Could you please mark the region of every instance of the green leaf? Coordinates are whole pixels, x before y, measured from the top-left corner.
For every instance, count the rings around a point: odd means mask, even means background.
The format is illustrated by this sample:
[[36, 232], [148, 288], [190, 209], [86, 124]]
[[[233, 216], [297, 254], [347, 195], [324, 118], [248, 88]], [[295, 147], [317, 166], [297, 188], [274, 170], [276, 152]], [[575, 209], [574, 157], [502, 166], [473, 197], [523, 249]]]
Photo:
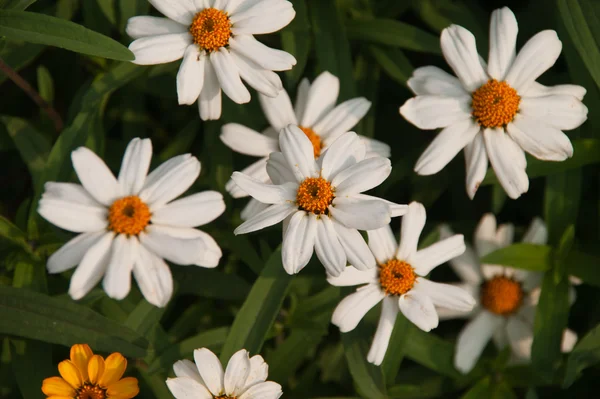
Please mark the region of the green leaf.
[[0, 9], [7, 9], [18, 10], [23, 11], [36, 1], [37, 0], [0, 0]]
[[508, 384], [503, 381], [494, 381], [489, 377], [485, 377], [479, 381], [465, 394], [460, 398], [465, 399], [477, 399], [481, 398], [498, 399], [512, 399], [517, 397]]
[[15, 225], [7, 219], [0, 215], [0, 237], [4, 238], [20, 246], [30, 252], [29, 244], [27, 243], [27, 239], [26, 234], [22, 231]]
[[454, 367], [453, 363], [454, 355], [454, 345], [440, 338], [433, 334], [422, 331], [413, 325], [405, 348], [405, 356], [426, 367], [443, 375], [455, 378], [461, 378], [462, 376]]
[[403, 359], [405, 355], [406, 347], [409, 343], [410, 335], [412, 331], [412, 323], [401, 313], [399, 313], [395, 322], [387, 351], [381, 367], [387, 384], [389, 385], [395, 381]]
[[587, 0], [557, 0], [558, 14], [562, 19], [567, 31], [571, 37], [574, 45], [598, 87], [600, 87], [600, 32], [597, 28], [600, 23], [600, 18], [594, 11], [593, 4]]
[[351, 20], [346, 23], [346, 28], [350, 39], [365, 41], [370, 43], [391, 46], [404, 49], [435, 54], [441, 54], [441, 50], [438, 37], [414, 26], [395, 20], [380, 18], [368, 19]]
[[570, 225], [565, 231], [562, 236], [560, 241], [558, 247], [555, 260], [554, 273], [554, 278], [556, 282], [568, 275], [567, 269], [569, 266], [567, 259], [569, 255], [574, 242], [575, 234], [575, 229], [574, 225]]
[[40, 95], [47, 103], [52, 104], [54, 101], [54, 85], [52, 77], [50, 73], [47, 68], [43, 66], [39, 66], [37, 69], [37, 75], [38, 91]]
[[241, 300], [247, 297], [250, 290], [250, 286], [247, 282], [237, 275], [233, 274], [227, 274], [217, 270], [198, 268], [182, 268], [174, 268], [172, 272], [174, 277], [178, 284], [177, 295], [184, 295], [189, 294], [196, 295], [207, 298], [214, 298], [228, 300]]
[[555, 247], [559, 245], [561, 238], [567, 227], [576, 222], [581, 194], [582, 174], [582, 170], [573, 170], [547, 177], [546, 187], [544, 201], [544, 217], [548, 230], [548, 243]]
[[563, 386], [565, 388], [571, 385], [575, 380], [581, 371], [593, 365], [600, 363], [600, 323], [580, 339], [571, 352], [568, 357]]
[[496, 264], [518, 268], [533, 271], [544, 271], [549, 269], [551, 265], [551, 261], [550, 257], [552, 253], [552, 247], [526, 243], [517, 243], [495, 251], [481, 258], [481, 263]]
[[305, 0], [291, 0], [297, 15], [288, 26], [283, 29], [281, 33], [282, 45], [283, 50], [293, 55], [297, 61], [296, 65], [290, 70], [285, 72], [289, 89], [295, 87], [303, 76], [310, 52], [312, 43], [310, 34], [311, 34], [307, 8]]
[[388, 48], [381, 46], [373, 46], [369, 46], [369, 52], [377, 62], [384, 72], [393, 79], [399, 83], [405, 86], [407, 81], [410, 77], [414, 68], [412, 66], [407, 58], [400, 50], [392, 48]]
[[600, 257], [576, 251], [570, 251], [566, 261], [565, 262], [568, 266], [567, 273], [572, 274], [582, 279], [586, 283], [600, 287], [600, 268], [597, 266], [600, 265]]
[[151, 304], [144, 299], [142, 299], [136, 306], [134, 310], [130, 313], [124, 325], [143, 336], [147, 336], [148, 332], [159, 323], [161, 318], [165, 311], [165, 308], [159, 308]]
[[0, 325], [0, 333], [38, 340], [61, 345], [70, 346], [76, 343], [87, 342], [95, 351], [120, 352], [127, 357], [145, 357], [148, 342], [144, 338], [134, 331], [100, 315], [88, 308], [77, 304], [70, 300], [55, 298], [27, 290], [0, 285], [0, 317], [3, 321]]
[[130, 61], [134, 59], [133, 53], [117, 41], [69, 21], [46, 15], [24, 11], [0, 10], [0, 34], [12, 40], [18, 40], [59, 47], [79, 53], [124, 61]]
[[23, 399], [36, 399], [40, 398], [40, 392], [41, 382], [45, 378], [55, 375], [56, 371], [52, 363], [52, 348], [49, 344], [37, 341], [29, 340], [18, 340], [10, 339], [13, 349], [11, 355], [11, 364], [14, 375]]
[[[30, 64], [44, 49], [45, 47], [41, 45], [19, 41], [7, 41], [3, 38], [4, 45], [0, 52], [0, 56], [6, 64], [10, 66], [13, 70], [18, 71]], [[9, 77], [3, 73], [0, 76], [0, 84], [6, 80]]]
[[226, 363], [235, 352], [241, 349], [246, 349], [252, 354], [258, 353], [261, 349], [268, 332], [278, 314], [289, 285], [293, 278], [286, 273], [283, 267], [280, 248], [273, 253], [252, 288], [234, 321], [220, 356], [222, 362]]

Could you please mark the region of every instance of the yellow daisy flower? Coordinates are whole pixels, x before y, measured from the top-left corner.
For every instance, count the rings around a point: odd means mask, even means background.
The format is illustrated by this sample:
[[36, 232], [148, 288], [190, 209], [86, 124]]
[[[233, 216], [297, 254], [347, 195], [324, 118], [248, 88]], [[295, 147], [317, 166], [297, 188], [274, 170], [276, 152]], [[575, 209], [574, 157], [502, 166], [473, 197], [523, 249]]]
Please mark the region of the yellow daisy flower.
[[138, 382], [136, 378], [132, 377], [121, 378], [127, 366], [127, 361], [120, 353], [114, 352], [105, 359], [99, 355], [94, 355], [90, 347], [86, 344], [77, 344], [72, 346], [70, 353], [70, 360], [65, 360], [58, 364], [58, 369], [61, 377], [51, 377], [44, 380], [42, 386], [42, 391], [50, 399], [129, 399], [134, 397], [139, 393]]

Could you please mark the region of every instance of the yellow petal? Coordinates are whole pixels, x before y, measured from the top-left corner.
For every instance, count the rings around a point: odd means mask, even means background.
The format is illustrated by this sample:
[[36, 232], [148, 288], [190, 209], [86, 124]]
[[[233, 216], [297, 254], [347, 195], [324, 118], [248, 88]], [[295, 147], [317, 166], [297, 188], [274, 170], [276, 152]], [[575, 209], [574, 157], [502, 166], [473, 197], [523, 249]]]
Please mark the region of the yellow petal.
[[107, 387], [112, 384], [120, 380], [127, 366], [127, 360], [119, 353], [113, 353], [106, 358], [105, 363], [105, 367], [104, 372], [100, 378], [98, 384], [102, 387]]
[[89, 381], [93, 384], [96, 384], [100, 378], [103, 374], [105, 369], [105, 365], [104, 360], [101, 355], [93, 355], [88, 363], [87, 372], [89, 377]]
[[61, 396], [74, 397], [76, 393], [72, 386], [63, 379], [59, 377], [51, 377], [43, 380], [42, 391], [45, 395], [50, 396]]
[[82, 376], [83, 380], [88, 380], [88, 371], [87, 373], [88, 363], [89, 359], [94, 355], [89, 345], [85, 344], [76, 344], [71, 347], [70, 354], [70, 359], [80, 371]]
[[72, 387], [76, 389], [80, 387], [83, 383], [82, 375], [76, 366], [69, 360], [65, 360], [59, 363], [58, 368], [59, 372], [63, 379], [67, 381]]
[[121, 399], [129, 399], [135, 397], [139, 393], [138, 380], [133, 377], [126, 377], [108, 386], [107, 391], [108, 397], [112, 398], [117, 397]]

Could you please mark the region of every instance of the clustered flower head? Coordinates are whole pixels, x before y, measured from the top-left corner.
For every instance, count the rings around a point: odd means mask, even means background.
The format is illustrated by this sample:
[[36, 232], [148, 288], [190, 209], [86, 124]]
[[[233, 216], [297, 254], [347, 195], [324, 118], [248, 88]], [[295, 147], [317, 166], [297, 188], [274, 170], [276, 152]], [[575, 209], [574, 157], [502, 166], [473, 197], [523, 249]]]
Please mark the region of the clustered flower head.
[[[201, 119], [218, 119], [221, 114], [221, 91], [238, 104], [250, 102], [250, 93], [241, 80], [259, 92], [258, 99], [270, 126], [259, 132], [237, 123], [224, 124], [220, 139], [234, 151], [261, 158], [240, 172], [234, 172], [225, 189], [234, 197], [253, 197], [241, 214], [243, 221], [233, 232], [242, 235], [282, 223], [281, 263], [287, 274], [298, 274], [316, 254], [332, 286], [362, 286], [338, 303], [331, 320], [343, 333], [354, 330], [369, 310], [382, 301], [381, 316], [366, 360], [379, 366], [384, 359], [398, 312], [423, 331], [435, 329], [442, 318], [469, 318], [456, 343], [455, 367], [464, 373], [471, 371], [490, 339], [500, 348], [510, 345], [513, 361], [525, 361], [530, 358], [535, 310], [540, 293], [541, 274], [478, 261], [482, 257], [513, 242], [514, 228], [509, 224], [497, 226], [494, 215], [485, 214], [474, 235], [475, 251], [445, 225], [441, 227], [441, 240], [423, 249], [417, 246], [426, 222], [426, 209], [421, 203], [397, 204], [366, 192], [381, 185], [391, 173], [390, 146], [350, 131], [368, 113], [371, 103], [361, 96], [336, 104], [341, 82], [329, 72], [320, 73], [311, 84], [306, 78], [300, 82], [294, 106], [275, 71], [289, 70], [296, 62], [291, 54], [267, 47], [252, 36], [281, 30], [296, 16], [291, 2], [283, 0], [148, 0], [165, 17], [135, 16], [127, 23], [127, 32], [134, 40], [130, 46], [137, 64], [150, 65], [182, 60], [176, 82], [179, 104], [198, 103]], [[490, 53], [486, 64], [477, 53], [474, 35], [455, 24], [441, 32], [441, 51], [456, 77], [432, 65], [416, 69], [407, 84], [416, 95], [399, 108], [402, 116], [421, 129], [442, 129], [416, 163], [415, 171], [423, 176], [439, 172], [463, 148], [465, 153], [467, 194], [472, 199], [487, 172], [488, 160], [508, 196], [515, 199], [528, 190], [525, 151], [542, 160], [561, 161], [573, 155], [572, 143], [563, 132], [580, 126], [587, 119], [587, 108], [581, 102], [586, 89], [573, 85], [545, 86], [535, 81], [556, 62], [562, 48], [555, 31], [541, 31], [516, 52], [517, 23], [514, 14], [506, 7], [493, 12], [490, 27]], [[127, 145], [118, 176], [91, 150], [82, 146], [70, 154], [80, 184], [47, 182], [37, 212], [53, 225], [78, 234], [47, 259], [48, 273], [61, 273], [75, 267], [68, 292], [75, 301], [84, 297], [100, 280], [108, 297], [121, 300], [130, 293], [132, 273], [144, 298], [154, 306], [165, 307], [173, 295], [173, 281], [168, 263], [216, 268], [223, 253], [213, 237], [195, 228], [213, 221], [226, 210], [222, 194], [208, 190], [176, 199], [190, 189], [200, 174], [200, 162], [190, 154], [176, 156], [149, 172], [152, 155], [151, 140], [135, 138]], [[165, 382], [175, 398], [228, 399], [278, 399], [282, 394], [281, 385], [267, 380], [268, 366], [260, 355], [251, 356], [244, 348], [233, 355], [224, 369], [216, 355], [204, 347], [193, 352], [194, 362], [182, 359], [173, 365], [174, 377]], [[83, 343], [72, 346], [69, 359], [58, 364], [60, 376], [45, 379], [41, 389], [49, 398], [133, 398], [139, 391], [135, 377], [122, 378], [128, 362], [117, 352], [104, 359]], [[448, 261], [463, 283], [445, 284], [430, 280], [430, 271]], [[522, 242], [545, 245], [548, 234], [542, 220], [535, 219]], [[571, 350], [578, 336], [565, 329], [562, 349]], [[390, 226], [391, 218], [402, 216], [399, 243]]]

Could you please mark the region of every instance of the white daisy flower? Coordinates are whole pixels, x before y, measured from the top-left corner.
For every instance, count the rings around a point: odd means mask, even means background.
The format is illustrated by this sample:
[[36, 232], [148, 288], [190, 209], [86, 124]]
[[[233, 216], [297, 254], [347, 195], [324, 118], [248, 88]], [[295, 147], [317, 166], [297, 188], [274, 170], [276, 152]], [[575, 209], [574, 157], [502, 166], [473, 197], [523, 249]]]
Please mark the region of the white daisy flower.
[[163, 259], [182, 265], [195, 265], [211, 268], [216, 267], [222, 255], [221, 249], [212, 237], [206, 233], [193, 228], [209, 223], [224, 212], [225, 206], [222, 195], [214, 191], [207, 191], [174, 200], [189, 189], [200, 173], [200, 162], [189, 154], [181, 155], [170, 159], [148, 174], [152, 153], [151, 140], [135, 138], [127, 146], [117, 179], [100, 157], [83, 146], [72, 152], [71, 157], [75, 171], [82, 184], [47, 182], [37, 211], [44, 218], [60, 228], [81, 234], [74, 238], [48, 258], [47, 267], [49, 273], [60, 273], [78, 265], [71, 279], [69, 293], [75, 301], [83, 297], [103, 278], [103, 287], [110, 298], [124, 299], [130, 291], [132, 271], [142, 293], [148, 302], [160, 307], [165, 306], [172, 295], [173, 283], [170, 269]]
[[127, 25], [127, 34], [135, 39], [128, 48], [135, 54], [134, 64], [151, 65], [171, 62], [183, 58], [177, 77], [178, 100], [180, 104], [193, 104], [198, 99], [199, 112], [202, 120], [219, 119], [221, 114], [221, 90], [237, 104], [250, 102], [250, 93], [244, 85], [242, 79], [259, 92], [272, 97], [276, 96], [283, 87], [280, 78], [274, 71], [290, 70], [296, 63], [295, 58], [287, 52], [270, 48], [255, 39], [252, 35], [270, 33], [280, 30], [291, 22], [295, 15], [292, 4], [284, 0], [149, 0], [152, 5], [167, 18], [140, 16], [130, 18]]
[[399, 205], [361, 193], [377, 186], [387, 178], [391, 171], [391, 163], [388, 158], [376, 157], [365, 159], [366, 148], [361, 139], [353, 132], [344, 133], [315, 161], [313, 144], [298, 127], [291, 125], [282, 130], [279, 137], [280, 152], [271, 152], [266, 168], [273, 185], [235, 171], [232, 178], [239, 187], [261, 203], [270, 204], [267, 208], [252, 216], [235, 230], [234, 234], [243, 234], [258, 230], [284, 221], [284, 230], [282, 250], [282, 260], [285, 270], [290, 274], [298, 273], [310, 260], [314, 250], [329, 274], [339, 275], [348, 262], [362, 270], [375, 267], [375, 260], [358, 230], [370, 230], [379, 228], [389, 223], [391, 217], [402, 215], [406, 209], [406, 205]]
[[[295, 107], [293, 107], [289, 96], [284, 89], [274, 98], [259, 94], [260, 104], [271, 126], [261, 133], [239, 124], [229, 123], [222, 126], [221, 141], [236, 152], [262, 158], [240, 172], [267, 183], [271, 183], [265, 168], [269, 153], [279, 150], [278, 132], [289, 124], [298, 126], [310, 140], [313, 146], [315, 159], [319, 157], [337, 138], [354, 127], [365, 115], [372, 104], [364, 97], [351, 99], [335, 106], [339, 91], [339, 79], [328, 72], [322, 72], [311, 85], [306, 77], [299, 85]], [[385, 143], [363, 136], [359, 136], [367, 148], [366, 158], [377, 156], [390, 157], [390, 147]], [[246, 220], [248, 216], [266, 208], [267, 204], [261, 204], [254, 199], [241, 212], [242, 219]], [[227, 191], [235, 198], [246, 197], [246, 193], [231, 180], [226, 185]]]
[[[474, 234], [475, 251], [468, 247], [463, 255], [450, 261], [451, 266], [463, 282], [457, 285], [471, 293], [479, 302], [472, 311], [467, 312], [455, 310], [438, 309], [441, 319], [460, 318], [467, 318], [471, 319], [459, 334], [454, 361], [455, 367], [463, 373], [467, 373], [473, 368], [491, 338], [499, 350], [510, 345], [513, 362], [528, 362], [531, 356], [531, 347], [533, 340], [533, 328], [536, 308], [538, 303], [542, 273], [529, 271], [498, 265], [480, 264], [478, 258], [512, 244], [514, 232], [513, 224], [504, 224], [496, 227], [496, 220], [493, 214], [485, 214], [479, 224]], [[534, 219], [523, 238], [523, 242], [542, 245], [547, 242], [547, 228], [541, 219]], [[562, 348], [564, 352], [571, 351], [577, 340], [577, 336], [573, 331], [566, 329], [563, 335]], [[453, 234], [447, 226], [442, 226], [440, 230], [442, 237]], [[571, 298], [574, 302], [575, 291], [571, 289]]]
[[389, 225], [379, 229], [368, 231], [368, 245], [377, 261], [378, 267], [368, 270], [358, 270], [350, 265], [337, 277], [329, 276], [327, 281], [336, 286], [350, 286], [366, 284], [340, 302], [332, 315], [332, 323], [339, 327], [341, 332], [347, 332], [353, 330], [370, 309], [383, 301], [380, 319], [367, 360], [377, 365], [382, 363], [388, 346], [398, 312], [402, 312], [404, 316], [422, 330], [429, 331], [438, 326], [438, 317], [435, 306], [442, 306], [455, 310], [468, 311], [473, 308], [475, 301], [468, 292], [452, 285], [433, 282], [423, 277], [439, 265], [465, 252], [464, 239], [462, 235], [454, 235], [421, 250], [417, 250], [418, 241], [426, 220], [426, 213], [423, 204], [412, 202], [403, 218], [399, 245], [396, 241]]
[[250, 358], [248, 352], [243, 349], [237, 352], [230, 358], [225, 371], [216, 355], [205, 347], [194, 351], [194, 357], [195, 363], [188, 360], [180, 360], [174, 364], [173, 368], [176, 378], [168, 378], [166, 383], [173, 396], [177, 399], [278, 399], [283, 393], [280, 385], [271, 381], [266, 381], [268, 373], [268, 366], [260, 355], [256, 355]]
[[526, 170], [525, 151], [539, 159], [551, 161], [562, 161], [572, 156], [573, 148], [569, 139], [562, 131], [577, 128], [587, 119], [587, 107], [581, 103], [586, 91], [582, 86], [562, 85], [547, 87], [537, 83], [536, 79], [552, 66], [560, 55], [562, 45], [554, 30], [543, 31], [532, 37], [516, 55], [517, 20], [511, 10], [505, 7], [494, 11], [491, 15], [489, 56], [487, 66], [478, 55], [474, 36], [462, 26], [452, 25], [442, 31], [441, 46], [444, 57], [457, 77], [453, 76], [434, 66], [417, 68], [407, 83], [417, 96], [408, 100], [400, 109], [400, 113], [410, 122], [422, 129], [443, 128], [418, 160], [414, 170], [420, 175], [435, 174], [447, 165], [461, 149], [465, 148], [466, 174], [466, 191], [473, 198], [487, 171], [488, 159], [506, 193], [514, 200], [528, 190], [529, 182]]

